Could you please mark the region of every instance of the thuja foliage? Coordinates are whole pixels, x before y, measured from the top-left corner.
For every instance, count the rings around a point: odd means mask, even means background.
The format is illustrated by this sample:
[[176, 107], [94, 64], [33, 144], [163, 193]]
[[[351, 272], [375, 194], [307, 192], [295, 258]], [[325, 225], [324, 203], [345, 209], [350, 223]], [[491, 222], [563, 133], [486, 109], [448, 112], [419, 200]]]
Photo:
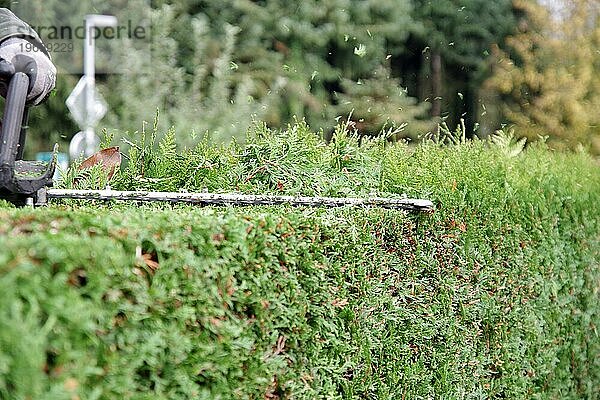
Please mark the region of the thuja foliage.
[[455, 398], [566, 399], [599, 398], [600, 356], [598, 289], [600, 176], [595, 162], [584, 154], [549, 153], [543, 143], [524, 147], [503, 133], [490, 142], [466, 142], [462, 136], [439, 137], [417, 147], [373, 141], [360, 142], [341, 127], [332, 143], [323, 143], [302, 124], [280, 133], [256, 127], [246, 148], [200, 146], [190, 150], [177, 149], [169, 133], [155, 149], [149, 134], [144, 145], [139, 140], [128, 154], [130, 163], [112, 184], [120, 188], [240, 190], [245, 192], [368, 195], [371, 191], [430, 198], [438, 205], [435, 213], [421, 216], [377, 209], [207, 208], [105, 204], [58, 204], [39, 210], [0, 209], [0, 398], [85, 399], [348, 399]]
[[[362, 137], [350, 130], [347, 123], [341, 124], [336, 129], [330, 142], [326, 143], [303, 122], [292, 125], [287, 129], [276, 133], [262, 124], [256, 124], [249, 132], [242, 147], [234, 141], [226, 145], [215, 145], [207, 138], [192, 148], [178, 148], [174, 131], [170, 130], [164, 135], [159, 135], [157, 121], [152, 128], [144, 127], [138, 135], [124, 141], [129, 148], [125, 153], [126, 162], [121, 171], [110, 183], [112, 189], [131, 190], [196, 191], [257, 193], [337, 196], [375, 194], [384, 191], [381, 158], [385, 151], [386, 135], [370, 139]], [[89, 188], [103, 188], [104, 179], [95, 172], [102, 173], [101, 168], [89, 172], [77, 170], [76, 165], [68, 174], [62, 185], [66, 187]]]

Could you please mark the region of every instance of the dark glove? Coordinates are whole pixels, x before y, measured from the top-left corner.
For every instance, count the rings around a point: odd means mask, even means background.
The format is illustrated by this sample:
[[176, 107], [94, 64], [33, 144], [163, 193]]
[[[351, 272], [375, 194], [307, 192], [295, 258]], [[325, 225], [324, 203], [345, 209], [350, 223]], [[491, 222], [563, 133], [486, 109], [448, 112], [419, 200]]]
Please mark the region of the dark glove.
[[4, 59], [0, 59], [0, 80], [6, 82], [10, 80], [15, 73], [15, 68], [13, 64]]
[[[28, 75], [30, 80], [29, 92], [27, 99], [29, 103], [35, 105], [39, 104], [46, 99], [55, 86], [56, 76], [56, 68], [45, 53], [32, 47], [30, 43], [24, 39], [18, 38], [9, 38], [0, 44], [0, 79], [6, 83], [15, 72], [22, 72]], [[1, 94], [6, 94], [3, 89]]]

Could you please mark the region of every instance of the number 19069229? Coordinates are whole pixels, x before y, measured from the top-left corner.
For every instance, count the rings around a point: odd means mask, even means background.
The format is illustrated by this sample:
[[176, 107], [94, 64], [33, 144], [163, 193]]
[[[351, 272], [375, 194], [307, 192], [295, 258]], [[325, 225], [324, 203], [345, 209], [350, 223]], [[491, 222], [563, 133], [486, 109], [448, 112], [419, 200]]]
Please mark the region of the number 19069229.
[[[73, 52], [74, 48], [74, 44], [69, 42], [51, 42], [46, 45], [46, 49], [47, 49], [49, 53], [62, 53]], [[28, 42], [20, 44], [22, 52], [38, 52], [43, 51], [33, 43]]]

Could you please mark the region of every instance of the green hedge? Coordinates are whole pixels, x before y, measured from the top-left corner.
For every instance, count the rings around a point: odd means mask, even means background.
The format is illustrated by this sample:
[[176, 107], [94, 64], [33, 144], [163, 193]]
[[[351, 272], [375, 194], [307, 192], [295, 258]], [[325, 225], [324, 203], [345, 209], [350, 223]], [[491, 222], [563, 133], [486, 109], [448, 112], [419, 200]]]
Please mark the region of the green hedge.
[[[432, 198], [439, 208], [431, 215], [414, 215], [376, 209], [203, 208], [64, 203], [36, 211], [0, 207], [0, 398], [5, 399], [426, 399], [483, 398], [506, 399], [597, 399], [600, 395], [600, 297], [600, 176], [597, 163], [584, 154], [555, 154], [536, 144], [523, 152], [505, 136], [502, 144], [471, 142], [446, 146], [429, 143], [411, 149], [403, 144], [363, 143], [341, 131], [331, 144], [320, 143], [301, 126], [279, 134], [258, 133], [246, 149], [206, 147], [175, 153], [164, 144], [151, 156], [140, 154], [114, 183], [122, 189], [150, 185], [154, 188], [184, 187], [265, 192], [407, 195]], [[144, 175], [134, 178], [145, 162]]]

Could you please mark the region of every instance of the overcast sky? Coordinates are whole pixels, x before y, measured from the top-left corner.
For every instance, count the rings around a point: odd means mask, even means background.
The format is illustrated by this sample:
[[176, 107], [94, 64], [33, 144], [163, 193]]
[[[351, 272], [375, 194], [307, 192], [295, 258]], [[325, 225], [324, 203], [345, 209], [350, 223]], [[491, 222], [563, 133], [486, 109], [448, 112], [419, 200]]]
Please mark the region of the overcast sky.
[[[547, 7], [551, 10], [553, 15], [560, 18], [561, 12], [564, 8], [565, 4], [572, 4], [580, 0], [538, 0], [538, 2]], [[595, 11], [594, 15], [598, 15], [598, 12], [600, 12], [600, 0], [594, 0], [590, 2], [589, 1], [590, 11]]]
[[549, 8], [555, 16], [561, 15], [560, 14], [560, 10], [562, 9], [564, 0], [538, 0], [539, 2]]

